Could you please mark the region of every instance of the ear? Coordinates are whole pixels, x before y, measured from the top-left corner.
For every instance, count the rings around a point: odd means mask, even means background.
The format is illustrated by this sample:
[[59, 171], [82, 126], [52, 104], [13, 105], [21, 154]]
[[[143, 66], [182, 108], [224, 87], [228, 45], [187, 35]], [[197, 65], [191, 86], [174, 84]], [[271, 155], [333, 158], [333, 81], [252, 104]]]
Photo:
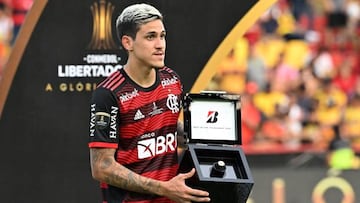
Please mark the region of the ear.
[[130, 36], [124, 35], [123, 37], [122, 35], [121, 42], [124, 48], [128, 51], [132, 51], [133, 40]]

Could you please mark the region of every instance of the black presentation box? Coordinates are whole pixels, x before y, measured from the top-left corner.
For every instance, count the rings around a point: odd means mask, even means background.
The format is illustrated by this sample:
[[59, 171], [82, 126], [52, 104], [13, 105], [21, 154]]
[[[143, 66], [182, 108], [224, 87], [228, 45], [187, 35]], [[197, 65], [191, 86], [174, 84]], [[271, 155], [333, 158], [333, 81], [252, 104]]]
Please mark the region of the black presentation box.
[[184, 131], [189, 143], [220, 144], [238, 145], [241, 144], [241, 129], [239, 126], [241, 118], [240, 107], [240, 95], [231, 95], [220, 92], [203, 92], [199, 94], [186, 94], [184, 98]]
[[213, 203], [221, 203], [225, 202], [238, 203], [246, 203], [254, 183], [245, 155], [240, 146], [241, 142], [241, 127], [240, 123], [241, 117], [240, 100], [240, 96], [236, 95], [230, 95], [223, 92], [203, 92], [199, 94], [186, 94], [184, 98], [184, 131], [188, 141], [188, 149], [185, 154], [180, 163], [180, 173], [187, 172], [192, 168], [196, 168], [196, 174], [192, 178], [187, 180], [186, 184], [192, 187], [208, 191]]

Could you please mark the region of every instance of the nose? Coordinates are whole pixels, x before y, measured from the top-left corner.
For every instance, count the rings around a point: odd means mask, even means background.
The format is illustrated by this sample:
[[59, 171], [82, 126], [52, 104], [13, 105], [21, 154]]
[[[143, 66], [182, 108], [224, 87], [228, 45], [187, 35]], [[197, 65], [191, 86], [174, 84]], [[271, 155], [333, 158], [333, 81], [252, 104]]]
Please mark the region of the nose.
[[155, 45], [156, 48], [159, 49], [165, 49], [166, 45], [166, 41], [165, 38], [160, 37], [158, 38], [157, 39]]

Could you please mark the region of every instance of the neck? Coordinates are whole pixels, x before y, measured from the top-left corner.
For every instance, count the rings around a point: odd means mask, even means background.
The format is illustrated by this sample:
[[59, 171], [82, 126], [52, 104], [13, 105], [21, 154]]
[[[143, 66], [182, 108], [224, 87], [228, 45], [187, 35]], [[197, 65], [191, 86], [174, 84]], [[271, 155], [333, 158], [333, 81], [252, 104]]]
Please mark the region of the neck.
[[126, 72], [131, 79], [139, 85], [144, 88], [152, 86], [155, 82], [156, 78], [156, 73], [154, 68], [152, 68], [141, 66], [134, 66], [128, 63], [124, 67], [125, 72]]

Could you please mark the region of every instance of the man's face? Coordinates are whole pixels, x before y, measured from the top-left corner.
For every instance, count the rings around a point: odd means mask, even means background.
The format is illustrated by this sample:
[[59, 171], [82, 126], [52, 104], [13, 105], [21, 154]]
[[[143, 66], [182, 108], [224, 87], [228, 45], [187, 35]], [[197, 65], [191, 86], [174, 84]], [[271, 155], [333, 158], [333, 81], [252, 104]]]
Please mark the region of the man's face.
[[135, 60], [140, 64], [153, 67], [160, 68], [164, 66], [165, 52], [166, 46], [165, 35], [166, 35], [164, 26], [162, 20], [155, 20], [142, 25], [141, 25], [139, 30], [136, 35], [136, 39], [132, 42], [132, 49], [129, 53], [133, 58]]

